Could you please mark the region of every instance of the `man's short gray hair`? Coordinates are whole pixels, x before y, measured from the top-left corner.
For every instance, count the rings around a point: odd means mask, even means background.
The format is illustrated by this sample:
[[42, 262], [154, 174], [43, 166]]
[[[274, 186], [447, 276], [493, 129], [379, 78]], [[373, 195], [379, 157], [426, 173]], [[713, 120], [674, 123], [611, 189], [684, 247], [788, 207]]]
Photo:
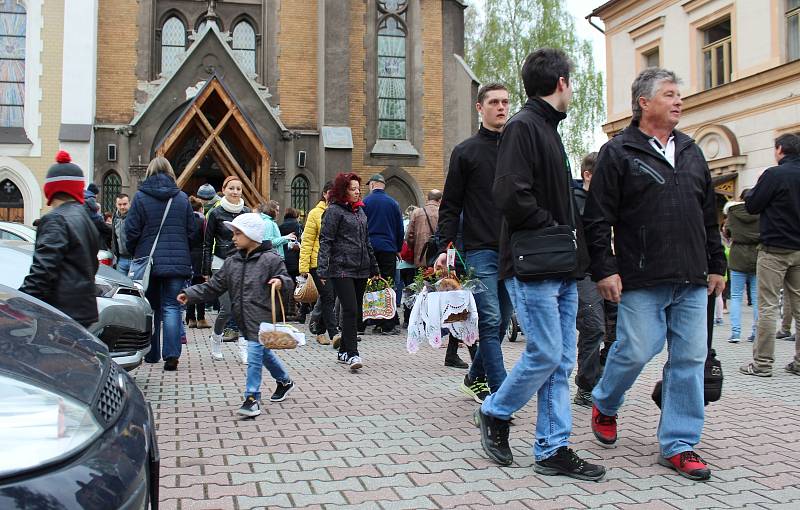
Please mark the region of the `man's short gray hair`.
[[634, 81], [631, 88], [632, 92], [632, 120], [637, 122], [641, 119], [642, 111], [638, 101], [641, 96], [647, 99], [652, 99], [664, 82], [669, 82], [677, 85], [681, 84], [681, 81], [674, 72], [663, 68], [655, 67], [651, 67], [642, 71]]

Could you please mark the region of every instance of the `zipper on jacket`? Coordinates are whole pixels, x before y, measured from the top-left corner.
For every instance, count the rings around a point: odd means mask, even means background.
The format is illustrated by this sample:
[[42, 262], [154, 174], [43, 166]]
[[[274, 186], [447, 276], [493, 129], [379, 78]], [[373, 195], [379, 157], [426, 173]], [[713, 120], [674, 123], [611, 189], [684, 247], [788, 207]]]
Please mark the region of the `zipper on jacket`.
[[658, 184], [663, 185], [666, 181], [663, 176], [650, 166], [639, 158], [635, 158], [633, 162], [638, 166], [640, 172], [644, 173], [652, 177]]
[[[240, 299], [241, 321], [245, 323], [240, 325], [240, 331], [245, 334], [243, 335], [247, 341], [247, 333], [246, 329], [247, 327], [244, 315], [244, 288], [245, 274], [246, 266], [248, 262], [249, 256], [245, 256], [240, 278]], [[234, 312], [231, 310], [231, 314]]]
[[645, 265], [646, 261], [646, 228], [643, 224], [640, 228], [640, 245], [641, 251], [640, 255], [639, 268], [640, 270], [644, 270]]

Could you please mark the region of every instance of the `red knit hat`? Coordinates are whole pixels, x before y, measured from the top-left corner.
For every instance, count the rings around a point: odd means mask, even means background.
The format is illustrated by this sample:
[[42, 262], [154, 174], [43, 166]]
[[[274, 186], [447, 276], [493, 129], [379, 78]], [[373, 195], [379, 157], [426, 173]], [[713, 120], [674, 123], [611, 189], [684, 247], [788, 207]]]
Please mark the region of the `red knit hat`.
[[51, 204], [53, 195], [60, 192], [65, 193], [73, 197], [80, 203], [84, 204], [84, 190], [85, 182], [82, 170], [76, 165], [72, 163], [70, 155], [65, 151], [59, 151], [56, 157], [56, 163], [49, 168], [45, 181], [44, 188], [44, 193], [47, 199], [47, 205]]

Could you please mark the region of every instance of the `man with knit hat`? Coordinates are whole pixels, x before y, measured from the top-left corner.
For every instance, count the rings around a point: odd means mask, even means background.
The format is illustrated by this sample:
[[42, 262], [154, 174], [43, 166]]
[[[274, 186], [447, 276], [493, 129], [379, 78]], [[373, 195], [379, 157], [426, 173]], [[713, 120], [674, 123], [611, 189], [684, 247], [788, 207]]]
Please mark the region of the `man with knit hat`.
[[71, 157], [64, 150], [57, 153], [56, 162], [48, 171], [44, 186], [44, 193], [52, 210], [41, 218], [39, 222], [33, 258], [29, 274], [24, 280], [20, 290], [57, 308], [84, 326], [88, 326], [98, 320], [98, 313], [96, 304], [94, 276], [98, 269], [97, 253], [99, 245], [99, 235], [84, 206], [84, 178], [82, 170], [71, 162]]

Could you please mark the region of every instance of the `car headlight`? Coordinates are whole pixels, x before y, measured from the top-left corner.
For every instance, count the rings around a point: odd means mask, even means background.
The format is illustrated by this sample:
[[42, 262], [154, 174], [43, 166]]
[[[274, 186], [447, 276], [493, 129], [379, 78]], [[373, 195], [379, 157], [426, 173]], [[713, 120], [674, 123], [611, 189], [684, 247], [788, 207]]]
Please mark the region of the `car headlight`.
[[112, 284], [104, 281], [95, 280], [96, 294], [97, 297], [104, 297], [109, 298], [114, 296], [118, 290], [118, 286]]
[[66, 457], [82, 449], [102, 431], [89, 406], [73, 399], [33, 385], [0, 375], [0, 450], [5, 452], [0, 458], [0, 478], [12, 473], [39, 467], [46, 464]]

